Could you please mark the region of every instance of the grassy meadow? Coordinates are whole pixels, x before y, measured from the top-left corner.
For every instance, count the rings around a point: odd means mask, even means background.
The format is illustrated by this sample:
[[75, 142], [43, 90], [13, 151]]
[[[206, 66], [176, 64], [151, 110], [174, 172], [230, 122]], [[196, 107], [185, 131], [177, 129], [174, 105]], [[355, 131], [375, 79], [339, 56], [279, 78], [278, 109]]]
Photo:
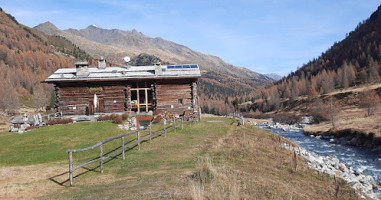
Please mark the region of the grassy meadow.
[[[28, 191], [27, 197], [39, 199], [243, 199], [291, 199], [328, 199], [358, 199], [353, 190], [340, 180], [336, 181], [331, 177], [309, 169], [303, 158], [293, 159], [293, 153], [279, 147], [281, 142], [290, 142], [276, 135], [251, 126], [237, 126], [237, 120], [220, 117], [204, 117], [202, 121], [190, 125], [184, 125], [183, 131], [179, 126], [175, 134], [172, 130], [166, 133], [168, 137], [160, 136], [152, 140], [151, 145], [147, 142], [143, 143], [139, 152], [136, 148], [126, 152], [126, 159], [122, 160], [120, 155], [109, 161], [104, 166], [104, 174], [99, 173], [99, 163], [92, 164], [85, 169], [75, 171], [74, 186], [68, 186], [67, 149], [86, 147], [113, 136], [127, 132], [119, 130], [115, 124], [108, 122], [79, 123], [46, 127], [22, 134], [16, 134], [4, 133], [0, 134], [0, 174], [10, 173], [19, 170], [46, 170], [46, 176], [38, 177], [33, 177], [33, 173], [25, 173], [25, 177], [21, 180], [17, 179], [17, 174], [8, 177], [7, 182], [0, 180], [0, 185], [7, 189], [0, 193], [0, 199], [23, 198]], [[96, 150], [87, 154], [79, 153], [73, 153], [74, 165], [86, 160], [97, 157], [100, 153]], [[105, 152], [117, 148], [120, 144], [120, 139], [114, 143], [110, 143]]]

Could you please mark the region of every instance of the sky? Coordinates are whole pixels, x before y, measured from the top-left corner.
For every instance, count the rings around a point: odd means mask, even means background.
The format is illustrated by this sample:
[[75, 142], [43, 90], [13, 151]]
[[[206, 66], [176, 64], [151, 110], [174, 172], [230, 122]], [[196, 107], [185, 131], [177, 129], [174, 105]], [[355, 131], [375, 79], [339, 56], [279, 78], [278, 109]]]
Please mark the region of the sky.
[[8, 13], [12, 14], [20, 23], [32, 27], [44, 22], [49, 21], [61, 29], [75, 28], [82, 29], [94, 24], [106, 29], [137, 30], [150, 37], [158, 37], [178, 43], [200, 52], [217, 56], [229, 63], [238, 66], [245, 67], [260, 73], [276, 73], [282, 75], [286, 75], [314, 58], [319, 56], [336, 42], [340, 41], [362, 21], [367, 19], [377, 9], [380, 4], [379, 0], [230, 0], [135, 0], [36, 0], [0, 0], [0, 6]]

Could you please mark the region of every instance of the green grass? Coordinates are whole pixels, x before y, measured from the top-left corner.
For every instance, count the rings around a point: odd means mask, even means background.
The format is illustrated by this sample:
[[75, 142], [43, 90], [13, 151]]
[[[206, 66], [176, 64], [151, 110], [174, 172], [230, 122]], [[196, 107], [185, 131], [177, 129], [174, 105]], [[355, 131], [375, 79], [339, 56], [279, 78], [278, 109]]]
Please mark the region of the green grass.
[[[59, 194], [49, 194], [43, 198], [68, 199], [101, 199], [105, 197], [110, 198], [135, 199], [146, 199], [147, 195], [153, 198], [164, 195], [159, 192], [164, 187], [168, 188], [169, 185], [187, 185], [187, 180], [178, 175], [189, 171], [193, 171], [196, 167], [201, 150], [201, 146], [211, 143], [233, 128], [229, 125], [235, 121], [231, 119], [221, 119], [226, 123], [211, 123], [207, 120], [216, 120], [211, 118], [206, 120], [192, 124], [192, 128], [187, 124], [183, 125], [185, 129], [181, 130], [181, 126], [177, 125], [177, 134], [173, 133], [173, 129], [167, 132], [167, 137], [161, 136], [153, 139], [151, 145], [147, 142], [142, 144], [140, 152], [135, 149], [126, 152], [126, 159], [122, 161], [121, 155], [104, 165], [104, 173], [100, 175], [98, 167], [95, 172], [87, 173], [74, 179], [74, 187], [80, 190], [72, 190]], [[102, 176], [112, 177], [112, 183], [107, 183], [103, 182]], [[96, 168], [99, 164], [95, 163], [90, 166]], [[120, 187], [124, 187], [123, 192], [120, 192]], [[99, 192], [107, 190], [107, 193]], [[74, 175], [79, 174], [77, 171]], [[141, 191], [144, 187], [144, 192]]]
[[45, 127], [21, 134], [13, 133], [11, 134], [6, 132], [0, 133], [0, 166], [15, 166], [35, 164], [67, 160], [67, 154], [65, 150], [85, 147], [93, 145], [103, 140], [126, 132], [119, 129], [116, 124], [109, 122], [82, 122], [84, 123], [79, 123], [64, 125], [58, 125]]

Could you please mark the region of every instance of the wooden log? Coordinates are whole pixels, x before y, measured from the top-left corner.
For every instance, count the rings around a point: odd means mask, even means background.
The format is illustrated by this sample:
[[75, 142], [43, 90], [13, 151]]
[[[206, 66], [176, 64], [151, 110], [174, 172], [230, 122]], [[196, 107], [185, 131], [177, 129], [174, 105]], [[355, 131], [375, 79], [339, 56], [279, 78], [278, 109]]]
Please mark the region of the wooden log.
[[99, 147], [100, 151], [100, 170], [102, 174], [103, 172], [103, 146], [102, 143]]
[[70, 151], [68, 152], [69, 168], [69, 174], [70, 186], [73, 185], [73, 169], [72, 171], [73, 165], [72, 152]]
[[166, 138], [166, 119], [164, 117], [164, 124], [163, 122], [164, 128], [164, 135]]
[[137, 135], [138, 147], [138, 151], [140, 151], [140, 144], [141, 146], [140, 141], [140, 132], [138, 129]]
[[122, 157], [124, 161], [125, 159], [125, 141], [123, 136], [122, 138]]
[[174, 116], [173, 121], [174, 133], [176, 133], [176, 123], [175, 125], [176, 121], [176, 118]]
[[152, 133], [151, 129], [152, 123], [153, 122], [150, 122], [149, 127], [149, 143], [151, 143]]

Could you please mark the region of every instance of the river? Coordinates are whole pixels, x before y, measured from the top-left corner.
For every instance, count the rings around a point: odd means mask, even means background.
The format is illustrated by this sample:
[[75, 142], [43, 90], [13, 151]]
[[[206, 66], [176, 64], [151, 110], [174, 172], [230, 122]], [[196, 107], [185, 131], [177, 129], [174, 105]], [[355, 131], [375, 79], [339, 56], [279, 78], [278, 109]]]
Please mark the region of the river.
[[[365, 174], [373, 176], [376, 181], [380, 183], [381, 181], [381, 158], [374, 153], [362, 148], [343, 144], [338, 144], [330, 142], [329, 139], [320, 139], [304, 135], [303, 130], [296, 132], [283, 131], [282, 129], [269, 129], [274, 133], [281, 135], [293, 141], [309, 151], [314, 152], [318, 154], [323, 156], [332, 155], [338, 158], [342, 162], [349, 166], [353, 167], [353, 169], [357, 169], [362, 170]], [[259, 127], [269, 130], [261, 126]]]

